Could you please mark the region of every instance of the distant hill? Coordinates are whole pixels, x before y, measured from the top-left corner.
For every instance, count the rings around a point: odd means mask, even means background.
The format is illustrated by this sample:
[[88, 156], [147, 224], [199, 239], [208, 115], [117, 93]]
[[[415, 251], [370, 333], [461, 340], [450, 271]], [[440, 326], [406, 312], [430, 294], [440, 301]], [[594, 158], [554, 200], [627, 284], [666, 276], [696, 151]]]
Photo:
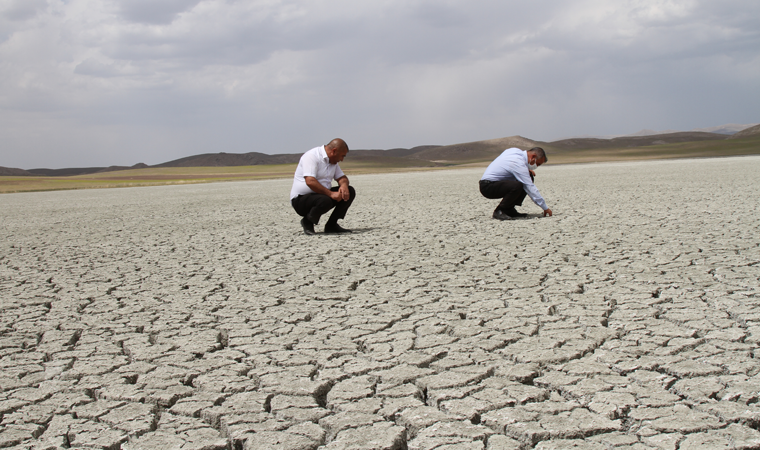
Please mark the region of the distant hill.
[[760, 135], [760, 124], [759, 124], [752, 127], [744, 129], [744, 130], [738, 132], [731, 136], [731, 138], [740, 138], [758, 135]]
[[[513, 137], [444, 146], [432, 145], [414, 147], [409, 149], [403, 148], [397, 148], [386, 150], [351, 149], [349, 156], [352, 162], [377, 162], [385, 165], [413, 167], [426, 167], [442, 165], [452, 162], [460, 163], [467, 160], [481, 160], [497, 155], [501, 151], [511, 146], [531, 146], [534, 141], [517, 136]], [[226, 166], [242, 166], [280, 164], [297, 164], [303, 153], [270, 155], [254, 152], [239, 154], [222, 152], [218, 153], [196, 155], [175, 160], [153, 166], [154, 167], [203, 167]]]
[[[203, 167], [236, 166], [270, 165], [275, 164], [297, 164], [303, 153], [281, 154], [271, 155], [255, 152], [238, 154], [221, 152], [217, 153], [203, 154], [186, 157], [153, 166], [154, 167]], [[398, 148], [386, 150], [350, 150], [350, 159], [360, 161], [369, 161], [381, 158], [406, 158], [419, 152], [437, 148], [441, 146], [421, 146], [410, 149]]]
[[[584, 138], [611, 139], [621, 137], [644, 136], [650, 136], [677, 133], [682, 132], [678, 130], [663, 130], [659, 131], [648, 129], [643, 129], [635, 133], [620, 135], [578, 135], [567, 138], [563, 138], [562, 140]], [[702, 128], [696, 128], [688, 131], [691, 132], [704, 132], [728, 135], [732, 135], [742, 130], [755, 126], [756, 124], [724, 124], [724, 125]]]
[[301, 154], [283, 154], [271, 155], [254, 152], [240, 154], [220, 152], [222, 153], [213, 153], [203, 154], [186, 157], [152, 166], [153, 167], [206, 167], [229, 166], [243, 166], [260, 165], [283, 164], [298, 163]]
[[410, 158], [430, 161], [440, 163], [462, 163], [484, 161], [493, 159], [497, 156], [504, 150], [511, 147], [516, 147], [526, 149], [536, 146], [537, 142], [520, 136], [509, 137], [443, 146], [427, 149], [414, 153], [408, 156]]
[[397, 148], [386, 150], [351, 150], [350, 154], [352, 158], [387, 157], [387, 156], [403, 158], [410, 156], [423, 151], [440, 148], [443, 146], [437, 145], [427, 145], [425, 146], [419, 146], [408, 149], [404, 148]]
[[[351, 149], [348, 161], [366, 166], [393, 168], [435, 167], [491, 161], [505, 149], [515, 147], [526, 150], [535, 146], [541, 146], [551, 153], [557, 154], [563, 160], [572, 162], [577, 152], [598, 150], [604, 155], [612, 155], [608, 150], [626, 151], [640, 147], [703, 142], [711, 148], [724, 148], [721, 144], [708, 145], [708, 141], [715, 141], [760, 135], [760, 124], [738, 132], [731, 136], [717, 132], [696, 131], [624, 136], [609, 138], [579, 137], [548, 142], [536, 141], [520, 136], [516, 136], [448, 145], [429, 145], [410, 148], [397, 148], [385, 150], [373, 149]], [[302, 153], [268, 155], [263, 153], [253, 152], [239, 154], [222, 152], [194, 155], [151, 166], [140, 163], [130, 167], [120, 166], [58, 169], [34, 169], [26, 170], [0, 167], [0, 176], [45, 176], [49, 177], [83, 175], [138, 168], [255, 166], [262, 165], [297, 164]], [[711, 152], [721, 154], [722, 150], [706, 150], [699, 155], [709, 156]], [[726, 125], [721, 127], [742, 127], [739, 125]]]
[[29, 172], [25, 170], [16, 168], [9, 168], [0, 166], [0, 176], [29, 176], [34, 175]]
[[[704, 132], [728, 135], [732, 135], [744, 129], [754, 126], [756, 124], [724, 124], [724, 125], [702, 128], [698, 128], [690, 130], [692, 132]], [[671, 130], [657, 131], [645, 129], [638, 132], [625, 136], [647, 136], [678, 133], [680, 132], [677, 130]]]
[[[648, 129], [644, 129], [635, 133], [629, 134], [624, 136], [648, 136], [665, 134], [676, 133], [680, 131], [676, 130], [667, 130], [657, 131]], [[621, 137], [619, 136], [613, 136], [616, 137]]]
[[29, 175], [54, 177], [59, 176], [66, 176], [87, 175], [89, 174], [124, 170], [145, 168], [150, 167], [143, 163], [139, 163], [132, 166], [118, 166], [100, 167], [78, 168], [50, 169], [41, 168], [28, 170]]
[[579, 138], [567, 139], [550, 142], [541, 142], [540, 144], [544, 146], [546, 150], [579, 150], [609, 148], [629, 148], [653, 145], [659, 145], [686, 142], [713, 140], [725, 140], [728, 136], [716, 133], [694, 132], [678, 132], [674, 133], [640, 136], [626, 136], [609, 139], [585, 138]]
[[691, 131], [698, 131], [731, 135], [733, 135], [745, 129], [753, 127], [758, 124], [727, 124], [719, 126], [695, 129]]

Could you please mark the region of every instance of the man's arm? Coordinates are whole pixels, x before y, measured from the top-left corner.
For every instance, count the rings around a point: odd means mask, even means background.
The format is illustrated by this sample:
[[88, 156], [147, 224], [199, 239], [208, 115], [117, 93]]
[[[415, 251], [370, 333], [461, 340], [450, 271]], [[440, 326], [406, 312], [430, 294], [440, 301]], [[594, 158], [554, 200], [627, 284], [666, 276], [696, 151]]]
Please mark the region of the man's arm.
[[348, 188], [349, 184], [349, 180], [348, 180], [347, 176], [343, 175], [343, 176], [337, 179], [339, 185], [339, 189], [338, 191], [341, 195], [342, 200], [348, 201], [350, 197], [350, 193]]
[[542, 208], [546, 214], [549, 209], [540, 193], [530, 177], [530, 174], [522, 173], [517, 171], [513, 173], [516, 179], [521, 183], [522, 183], [525, 191], [535, 204]]
[[528, 177], [525, 177], [525, 174], [518, 171], [513, 172], [513, 174], [517, 180], [523, 184], [524, 189], [537, 206], [542, 208], [544, 217], [553, 215], [552, 210], [547, 206], [545, 201], [541, 195], [533, 182], [533, 178], [535, 177], [535, 172], [531, 170], [528, 170]]
[[[313, 192], [329, 196], [332, 200], [339, 201], [344, 200], [343, 196], [340, 191], [332, 191], [328, 189], [321, 185], [315, 177], [305, 176], [304, 179], [307, 185]], [[346, 177], [341, 178], [341, 180], [345, 178], [346, 187], [345, 188], [346, 193], [348, 193], [348, 181]], [[344, 198], [347, 199], [348, 197]]]

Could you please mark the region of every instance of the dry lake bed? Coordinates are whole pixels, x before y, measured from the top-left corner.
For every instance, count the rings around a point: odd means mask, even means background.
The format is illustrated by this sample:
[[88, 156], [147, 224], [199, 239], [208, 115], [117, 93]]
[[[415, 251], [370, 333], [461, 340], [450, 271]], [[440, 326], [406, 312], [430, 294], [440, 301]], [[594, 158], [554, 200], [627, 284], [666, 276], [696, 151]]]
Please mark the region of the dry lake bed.
[[481, 197], [476, 186], [483, 169], [349, 176], [359, 195], [342, 226], [355, 229], [352, 235], [304, 235], [288, 200], [291, 180], [0, 195], [0, 446], [18, 449], [102, 448], [107, 449], [395, 449], [747, 449], [760, 448], [760, 281], [760, 157], [548, 166], [538, 169], [537, 184], [556, 215], [544, 219], [528, 198], [522, 210], [533, 218], [503, 222], [490, 218], [497, 201]]

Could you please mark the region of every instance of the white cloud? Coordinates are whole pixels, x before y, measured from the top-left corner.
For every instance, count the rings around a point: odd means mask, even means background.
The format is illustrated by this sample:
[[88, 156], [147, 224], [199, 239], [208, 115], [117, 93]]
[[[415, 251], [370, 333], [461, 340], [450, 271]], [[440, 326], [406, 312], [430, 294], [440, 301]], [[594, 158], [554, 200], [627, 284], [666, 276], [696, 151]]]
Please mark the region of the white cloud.
[[158, 163], [199, 152], [226, 151], [300, 152], [339, 134], [354, 148], [385, 148], [433, 143], [443, 144], [518, 134], [541, 140], [571, 135], [624, 133], [643, 128], [688, 129], [731, 122], [755, 123], [760, 92], [760, 35], [753, 18], [760, 17], [760, 4], [751, 0], [722, 2], [633, 0], [616, 2], [598, 0], [509, 2], [449, 0], [389, 0], [370, 2], [339, 0], [65, 0], [8, 0], [0, 11], [0, 124], [0, 166], [30, 167]]

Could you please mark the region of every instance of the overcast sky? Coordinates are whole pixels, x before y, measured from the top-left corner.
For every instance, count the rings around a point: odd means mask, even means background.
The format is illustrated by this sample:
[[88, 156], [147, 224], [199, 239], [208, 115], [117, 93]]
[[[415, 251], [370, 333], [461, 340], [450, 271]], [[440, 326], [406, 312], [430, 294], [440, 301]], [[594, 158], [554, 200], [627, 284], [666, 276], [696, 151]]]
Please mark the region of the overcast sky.
[[760, 123], [760, 1], [754, 0], [630, 0], [568, 0], [564, 1], [464, 0], [0, 0], [0, 166], [25, 168], [155, 164], [198, 153], [225, 152], [299, 153], [338, 137], [344, 137], [352, 149], [383, 149], [431, 144], [449, 144], [518, 135], [538, 140], [553, 140], [571, 136], [629, 134], [645, 128], [687, 130], [731, 123]]

